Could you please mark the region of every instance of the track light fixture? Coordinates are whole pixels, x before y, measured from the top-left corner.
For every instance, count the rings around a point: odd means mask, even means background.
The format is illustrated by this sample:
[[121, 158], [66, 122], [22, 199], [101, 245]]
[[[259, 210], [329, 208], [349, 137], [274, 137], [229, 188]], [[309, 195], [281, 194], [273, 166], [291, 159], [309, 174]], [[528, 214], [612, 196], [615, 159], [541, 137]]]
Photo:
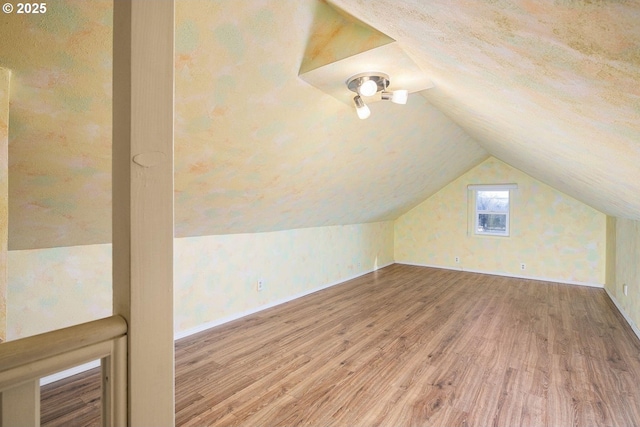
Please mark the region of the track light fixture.
[[370, 115], [370, 110], [364, 102], [362, 97], [370, 97], [375, 95], [380, 92], [382, 100], [389, 100], [397, 104], [406, 104], [408, 97], [408, 90], [398, 90], [391, 92], [387, 91], [390, 81], [388, 75], [380, 72], [365, 72], [350, 77], [346, 82], [348, 89], [356, 93], [354, 100], [357, 114], [360, 119], [367, 119]]

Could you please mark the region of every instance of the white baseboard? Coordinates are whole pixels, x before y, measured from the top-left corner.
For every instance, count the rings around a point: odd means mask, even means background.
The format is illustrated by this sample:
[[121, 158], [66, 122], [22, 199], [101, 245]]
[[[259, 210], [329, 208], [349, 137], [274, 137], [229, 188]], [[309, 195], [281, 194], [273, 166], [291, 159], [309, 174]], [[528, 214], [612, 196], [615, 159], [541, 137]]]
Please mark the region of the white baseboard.
[[587, 282], [571, 281], [560, 279], [521, 275], [514, 274], [510, 273], [490, 271], [484, 270], [468, 269], [461, 267], [454, 267], [435, 265], [408, 262], [400, 261], [396, 261], [397, 264], [409, 265], [434, 268], [444, 269], [469, 272], [483, 274], [517, 278], [540, 281], [566, 284], [599, 288], [604, 288], [604, 284], [589, 283]]
[[243, 312], [237, 313], [181, 331], [176, 332], [173, 339], [177, 340], [206, 330], [241, 318], [294, 300], [319, 291], [345, 282], [370, 273], [388, 266], [394, 264], [394, 262], [392, 262], [373, 269], [314, 288], [301, 293], [297, 294], [259, 306]]
[[[196, 327], [174, 333], [174, 340], [180, 339], [241, 318], [279, 305], [345, 282], [370, 273], [388, 266], [394, 264], [394, 261], [376, 268], [317, 287], [298, 294], [293, 295], [255, 308], [196, 326]], [[40, 386], [45, 385], [94, 368], [100, 366], [100, 361], [96, 360], [46, 377], [40, 378]]]
[[616, 298], [610, 292], [606, 287], [605, 289], [607, 294], [616, 307], [617, 309], [624, 318], [631, 328], [639, 340], [640, 338], [640, 330], [633, 321], [628, 315]]
[[40, 386], [45, 385], [86, 371], [100, 366], [100, 360], [94, 360], [96, 361], [89, 362], [48, 376], [40, 379]]

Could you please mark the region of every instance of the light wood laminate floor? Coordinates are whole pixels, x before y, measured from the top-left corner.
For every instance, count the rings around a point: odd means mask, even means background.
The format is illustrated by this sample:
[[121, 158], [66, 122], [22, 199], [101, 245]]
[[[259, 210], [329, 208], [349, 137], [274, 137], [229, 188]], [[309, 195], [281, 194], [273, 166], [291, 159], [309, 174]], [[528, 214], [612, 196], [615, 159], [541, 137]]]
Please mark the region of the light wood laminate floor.
[[[640, 426], [640, 343], [602, 289], [591, 288], [396, 264], [345, 283], [176, 342], [176, 422], [180, 426], [526, 426]], [[99, 425], [99, 383], [96, 371], [43, 387], [42, 418], [45, 426]]]

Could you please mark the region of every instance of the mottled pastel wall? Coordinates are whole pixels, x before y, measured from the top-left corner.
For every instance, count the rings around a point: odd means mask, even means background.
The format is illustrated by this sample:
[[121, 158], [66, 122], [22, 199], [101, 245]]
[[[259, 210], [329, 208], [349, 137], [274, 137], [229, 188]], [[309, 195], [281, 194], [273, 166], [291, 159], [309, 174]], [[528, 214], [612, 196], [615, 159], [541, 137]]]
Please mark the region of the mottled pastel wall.
[[[176, 331], [180, 332], [256, 310], [260, 307], [301, 295], [330, 284], [334, 284], [389, 264], [393, 262], [393, 221], [374, 223], [301, 229], [264, 233], [210, 236], [176, 239], [175, 244], [175, 313]], [[264, 291], [256, 291], [257, 279], [264, 279]]]
[[[176, 2], [176, 90], [175, 153], [176, 233], [178, 237], [260, 232], [392, 220], [486, 157], [487, 153], [459, 127], [417, 94], [410, 95], [407, 105], [377, 102], [370, 105], [372, 116], [368, 121], [359, 120], [353, 107], [314, 87], [297, 76], [306, 58], [316, 65], [379, 45], [379, 34], [368, 31], [351, 31], [350, 20], [329, 10], [326, 3], [316, 0], [263, 0], [241, 1], [180, 0]], [[338, 82], [345, 82], [352, 74], [339, 77]]]
[[[371, 106], [375, 118], [362, 123], [352, 108], [297, 77], [304, 60], [327, 62], [378, 45], [387, 38], [334, 12], [327, 3], [316, 0], [176, 0], [175, 15], [175, 228], [177, 237], [259, 232], [391, 220], [488, 156], [486, 152], [456, 124], [416, 93], [404, 107], [387, 102]], [[112, 0], [57, 0], [47, 3], [47, 13], [35, 15], [0, 14], [2, 66], [12, 69], [12, 112], [9, 139], [11, 184], [9, 246], [11, 250], [110, 243], [111, 168]], [[329, 26], [321, 25], [333, 16], [338, 19]]]
[[[454, 181], [413, 209], [397, 219], [395, 223], [395, 261], [401, 263], [411, 263], [494, 273], [597, 285], [603, 285], [605, 280], [606, 216], [598, 211], [538, 181], [518, 170], [494, 158], [490, 158]], [[467, 201], [469, 184], [499, 184], [516, 183], [519, 189], [512, 190], [511, 207], [511, 233], [509, 237], [476, 236], [468, 223], [472, 210]], [[520, 270], [520, 263], [526, 263], [526, 270]], [[460, 257], [460, 264], [453, 262], [456, 256]]]
[[112, 299], [111, 244], [101, 244], [44, 249], [9, 251], [8, 292], [7, 339], [14, 339], [37, 334], [108, 316], [112, 313]]
[[[395, 219], [490, 154], [609, 215], [640, 220], [640, 123], [638, 116], [640, 95], [640, 30], [640, 2], [521, 0], [506, 2], [358, 0], [176, 0], [175, 147], [176, 233], [178, 237], [282, 230]], [[57, 0], [48, 2], [46, 14], [0, 14], [0, 66], [12, 69], [12, 106], [9, 138], [10, 200], [9, 248], [25, 249], [110, 242], [112, 0]], [[304, 62], [317, 65], [379, 44], [392, 37], [433, 82], [434, 88], [410, 96], [408, 104], [372, 103], [372, 118], [360, 121], [351, 108], [297, 77]], [[348, 31], [353, 20], [330, 10], [335, 4], [377, 31]]]
[[6, 340], [6, 304], [7, 282], [8, 218], [8, 131], [10, 84], [11, 71], [0, 67], [0, 342]]
[[[640, 221], [636, 221], [622, 218], [616, 218], [614, 224], [614, 235], [612, 243], [615, 251], [615, 272], [612, 282], [608, 281], [605, 288], [614, 299], [619, 307], [633, 324], [637, 332], [640, 328]], [[623, 288], [625, 284], [628, 286], [628, 295], [624, 295]]]
[[[264, 306], [295, 297], [324, 286], [340, 282], [393, 262], [393, 222], [363, 224], [301, 229], [264, 233], [177, 238], [174, 247], [175, 261], [175, 328], [178, 333], [228, 318], [236, 317]], [[111, 315], [111, 244], [102, 244], [9, 252], [9, 293], [8, 339], [13, 339], [36, 334]], [[265, 290], [256, 292], [257, 278], [265, 279]]]
[[46, 13], [36, 14], [0, 13], [0, 65], [12, 70], [11, 110], [9, 134], [9, 249], [33, 249], [47, 247], [81, 245], [109, 242], [111, 230], [111, 149], [112, 0], [54, 0], [47, 3]]

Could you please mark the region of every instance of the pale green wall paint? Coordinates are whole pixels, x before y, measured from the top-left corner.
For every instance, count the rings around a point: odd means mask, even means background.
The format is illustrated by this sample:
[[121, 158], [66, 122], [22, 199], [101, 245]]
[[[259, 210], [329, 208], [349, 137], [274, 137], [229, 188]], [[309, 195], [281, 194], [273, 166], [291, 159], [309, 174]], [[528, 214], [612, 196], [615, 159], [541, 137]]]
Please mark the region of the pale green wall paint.
[[[395, 262], [403, 262], [540, 278], [600, 285], [604, 284], [606, 236], [606, 216], [582, 203], [538, 181], [518, 170], [494, 158], [490, 158], [457, 179], [419, 205], [396, 220], [395, 225]], [[468, 221], [472, 208], [467, 202], [468, 184], [500, 184], [517, 183], [518, 189], [512, 191], [511, 208], [511, 237], [476, 237]], [[527, 264], [524, 272], [520, 268], [521, 263]], [[456, 256], [460, 257], [460, 263], [453, 262]]]
[[[175, 318], [177, 331], [182, 331], [255, 309], [332, 283], [336, 283], [393, 262], [393, 221], [376, 223], [301, 229], [276, 232], [184, 238], [176, 240], [175, 251], [176, 288], [175, 293], [176, 309]], [[265, 290], [256, 292], [257, 279], [264, 279]]]
[[193, 51], [197, 48], [199, 41], [199, 37], [198, 28], [192, 20], [186, 20], [180, 24], [176, 32], [176, 37], [175, 44], [176, 54], [187, 54]]
[[15, 251], [9, 251], [8, 292], [7, 338], [11, 340], [33, 335], [97, 319], [111, 315], [112, 299], [111, 244], [104, 244]]
[[[615, 270], [614, 274], [608, 274], [608, 280], [606, 284], [607, 291], [615, 298], [621, 308], [637, 329], [640, 324], [640, 221], [621, 218], [616, 218], [612, 223], [614, 227], [609, 239], [612, 245]], [[623, 288], [626, 283], [628, 287], [628, 295], [624, 295]]]
[[[324, 286], [342, 281], [393, 262], [393, 221], [363, 224], [301, 229], [264, 233], [179, 238], [175, 240], [175, 330], [179, 332], [247, 312]], [[111, 245], [104, 244], [9, 252], [9, 293], [8, 339], [16, 339], [108, 316], [111, 312]], [[256, 292], [255, 285], [258, 278], [265, 279], [265, 290]]]

